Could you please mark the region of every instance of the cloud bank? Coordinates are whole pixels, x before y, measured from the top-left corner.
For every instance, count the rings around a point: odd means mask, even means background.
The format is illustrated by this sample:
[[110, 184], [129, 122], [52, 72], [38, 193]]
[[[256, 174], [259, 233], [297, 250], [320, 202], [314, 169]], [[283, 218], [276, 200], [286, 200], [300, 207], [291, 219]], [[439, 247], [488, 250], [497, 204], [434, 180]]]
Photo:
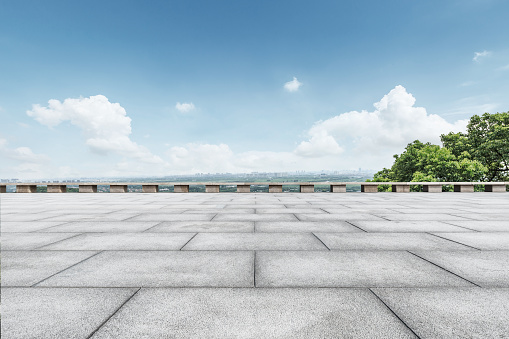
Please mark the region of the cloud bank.
[[195, 109], [195, 105], [192, 103], [183, 103], [177, 102], [176, 106], [175, 106], [178, 111], [183, 113], [187, 113]]
[[161, 158], [150, 153], [148, 149], [134, 142], [130, 139], [131, 129], [131, 118], [128, 117], [124, 108], [118, 103], [113, 103], [109, 102], [108, 98], [102, 95], [96, 95], [88, 98], [66, 99], [62, 102], [58, 100], [49, 100], [47, 108], [39, 105], [33, 105], [32, 110], [27, 111], [28, 116], [32, 117], [40, 123], [49, 127], [54, 127], [66, 121], [80, 128], [86, 140], [86, 144], [92, 152], [105, 155], [110, 153], [114, 153], [148, 163], [163, 163]]
[[[286, 151], [278, 152], [258, 150], [236, 152], [227, 144], [190, 143], [182, 145], [170, 145], [161, 156], [154, 155], [145, 147], [130, 140], [131, 130], [131, 121], [124, 108], [117, 103], [111, 103], [105, 96], [99, 95], [87, 98], [67, 99], [62, 102], [50, 99], [46, 108], [36, 104], [27, 114], [42, 124], [53, 128], [66, 121], [80, 128], [85, 138], [85, 143], [91, 151], [100, 154], [118, 154], [124, 157], [121, 161], [114, 164], [96, 164], [103, 176], [159, 175], [228, 172], [319, 170], [333, 170], [359, 168], [370, 168], [376, 170], [392, 164], [392, 154], [401, 153], [407, 144], [417, 139], [425, 142], [440, 143], [440, 134], [466, 130], [467, 120], [459, 120], [452, 123], [435, 114], [429, 114], [424, 107], [415, 106], [416, 98], [402, 86], [397, 86], [373, 105], [373, 110], [349, 111], [313, 124], [305, 133], [305, 138], [294, 146], [289, 145]], [[9, 151], [9, 157], [22, 160], [39, 158], [28, 147]], [[6, 152], [5, 141], [0, 141], [0, 151]]]

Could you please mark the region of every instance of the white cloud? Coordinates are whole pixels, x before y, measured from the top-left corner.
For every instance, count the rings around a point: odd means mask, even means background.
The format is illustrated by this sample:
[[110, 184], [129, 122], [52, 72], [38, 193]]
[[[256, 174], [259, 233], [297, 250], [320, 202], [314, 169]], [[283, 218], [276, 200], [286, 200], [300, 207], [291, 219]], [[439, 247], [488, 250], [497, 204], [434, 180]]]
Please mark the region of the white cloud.
[[293, 80], [285, 83], [284, 85], [284, 89], [289, 92], [294, 92], [299, 90], [299, 89], [302, 85], [302, 83], [298, 81], [296, 77], [293, 77]]
[[474, 54], [473, 61], [478, 62], [480, 62], [481, 59], [490, 55], [491, 55], [491, 52], [489, 51], [484, 50], [483, 52], [475, 52]]
[[509, 64], [506, 65], [501, 67], [497, 70], [503, 70], [504, 71], [509, 70]]
[[13, 149], [6, 147], [8, 143], [6, 139], [0, 138], [0, 152], [1, 156], [9, 159], [27, 163], [36, 164], [46, 163], [49, 162], [49, 157], [45, 155], [41, 154], [37, 154], [32, 151], [29, 147], [18, 147]]
[[461, 120], [451, 124], [438, 115], [428, 114], [424, 107], [414, 107], [415, 99], [403, 86], [397, 86], [378, 102], [374, 104], [375, 110], [371, 112], [365, 111], [355, 111], [344, 113], [326, 120], [318, 122], [308, 131], [309, 141], [304, 141], [296, 148], [295, 153], [302, 156], [311, 157], [318, 157], [330, 154], [339, 154], [341, 148], [349, 152], [346, 157], [353, 154], [362, 155], [384, 154], [390, 158], [393, 153], [401, 153], [406, 145], [414, 140], [418, 139], [424, 142], [440, 143], [440, 134], [444, 133], [462, 131], [466, 130], [467, 120]]
[[65, 121], [68, 121], [81, 129], [86, 139], [86, 145], [94, 152], [100, 154], [114, 153], [148, 163], [163, 163], [161, 158], [150, 153], [148, 149], [134, 142], [130, 139], [131, 129], [131, 120], [127, 115], [125, 109], [117, 103], [111, 103], [104, 95], [98, 95], [87, 98], [81, 98], [75, 99], [71, 98], [65, 99], [62, 103], [58, 100], [48, 100], [48, 107], [42, 107], [39, 105], [33, 105], [32, 110], [27, 111], [27, 114], [42, 124], [50, 127], [54, 127]]
[[195, 105], [192, 103], [183, 103], [177, 102], [176, 106], [175, 106], [177, 110], [183, 113], [187, 113], [195, 109]]

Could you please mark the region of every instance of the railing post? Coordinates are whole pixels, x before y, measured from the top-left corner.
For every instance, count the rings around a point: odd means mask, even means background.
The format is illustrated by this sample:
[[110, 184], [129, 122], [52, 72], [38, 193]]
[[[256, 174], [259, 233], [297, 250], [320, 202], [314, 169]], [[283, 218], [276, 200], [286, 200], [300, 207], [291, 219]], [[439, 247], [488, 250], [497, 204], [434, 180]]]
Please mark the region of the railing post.
[[300, 192], [303, 193], [314, 193], [314, 184], [301, 184], [299, 185], [300, 189]]
[[374, 193], [378, 192], [378, 184], [361, 184], [361, 192], [368, 193]]
[[145, 193], [155, 193], [159, 192], [159, 186], [157, 185], [142, 185], [142, 192]]
[[67, 191], [67, 186], [65, 185], [52, 185], [48, 184], [47, 187], [47, 192], [50, 193], [66, 193]]
[[392, 192], [402, 193], [406, 193], [410, 192], [410, 185], [406, 184], [393, 184], [392, 187]]
[[124, 193], [128, 192], [128, 185], [110, 185], [110, 193]]
[[16, 192], [19, 193], [36, 193], [37, 191], [37, 185], [16, 185]]
[[474, 192], [474, 184], [454, 184], [454, 192], [463, 192], [470, 193]]
[[504, 183], [497, 183], [495, 184], [489, 184], [485, 185], [485, 192], [506, 192], [506, 184]]
[[335, 193], [346, 193], [346, 184], [336, 185], [338, 184], [334, 184], [330, 185], [330, 192]]
[[250, 193], [250, 185], [237, 185], [237, 192], [240, 193]]
[[3, 185], [1, 186], [0, 187], [0, 193], [6, 193], [7, 191], [7, 186]]
[[79, 185], [79, 193], [97, 193], [97, 185]]
[[220, 185], [216, 185], [210, 184], [209, 185], [205, 185], [206, 187], [206, 193], [219, 193], [220, 187]]
[[269, 193], [282, 193], [282, 185], [270, 185], [269, 183]]
[[426, 184], [424, 185], [423, 186], [423, 192], [434, 193], [441, 193], [442, 191], [442, 184]]
[[188, 193], [189, 191], [189, 185], [179, 185], [175, 184], [174, 187], [174, 192], [177, 193]]

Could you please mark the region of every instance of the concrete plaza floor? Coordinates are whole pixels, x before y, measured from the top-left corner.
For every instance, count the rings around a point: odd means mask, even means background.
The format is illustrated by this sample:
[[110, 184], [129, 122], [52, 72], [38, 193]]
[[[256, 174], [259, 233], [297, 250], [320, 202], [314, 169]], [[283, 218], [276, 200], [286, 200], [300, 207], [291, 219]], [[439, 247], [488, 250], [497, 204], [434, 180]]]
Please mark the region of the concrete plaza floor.
[[320, 193], [246, 193], [71, 194], [0, 194], [1, 260], [1, 338], [16, 338], [361, 338], [509, 338], [509, 194], [505, 193], [352, 193], [342, 194]]

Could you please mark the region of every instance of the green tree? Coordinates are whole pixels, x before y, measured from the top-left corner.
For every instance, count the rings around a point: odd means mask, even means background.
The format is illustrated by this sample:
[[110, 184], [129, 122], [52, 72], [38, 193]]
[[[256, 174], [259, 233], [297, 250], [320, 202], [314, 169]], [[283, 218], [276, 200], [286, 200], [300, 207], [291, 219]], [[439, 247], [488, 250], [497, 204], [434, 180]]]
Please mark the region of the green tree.
[[457, 157], [474, 160], [480, 162], [487, 170], [481, 180], [486, 181], [505, 181], [509, 180], [509, 112], [492, 114], [486, 113], [481, 116], [475, 115], [470, 119], [467, 129], [467, 133], [450, 133], [446, 135], [441, 135], [441, 139], [444, 146], [448, 149]]
[[[379, 182], [386, 182], [390, 181], [401, 182], [465, 181], [478, 181], [484, 177], [487, 171], [486, 167], [482, 165], [479, 161], [470, 159], [468, 154], [460, 153], [458, 156], [452, 153], [449, 149], [428, 143], [423, 143], [416, 139], [414, 142], [407, 145], [404, 152], [400, 155], [394, 155], [395, 161], [393, 165], [390, 169], [385, 168], [375, 174], [372, 181]], [[382, 186], [379, 190], [384, 191], [389, 189], [389, 186]], [[418, 186], [413, 186], [411, 190], [420, 190]]]

